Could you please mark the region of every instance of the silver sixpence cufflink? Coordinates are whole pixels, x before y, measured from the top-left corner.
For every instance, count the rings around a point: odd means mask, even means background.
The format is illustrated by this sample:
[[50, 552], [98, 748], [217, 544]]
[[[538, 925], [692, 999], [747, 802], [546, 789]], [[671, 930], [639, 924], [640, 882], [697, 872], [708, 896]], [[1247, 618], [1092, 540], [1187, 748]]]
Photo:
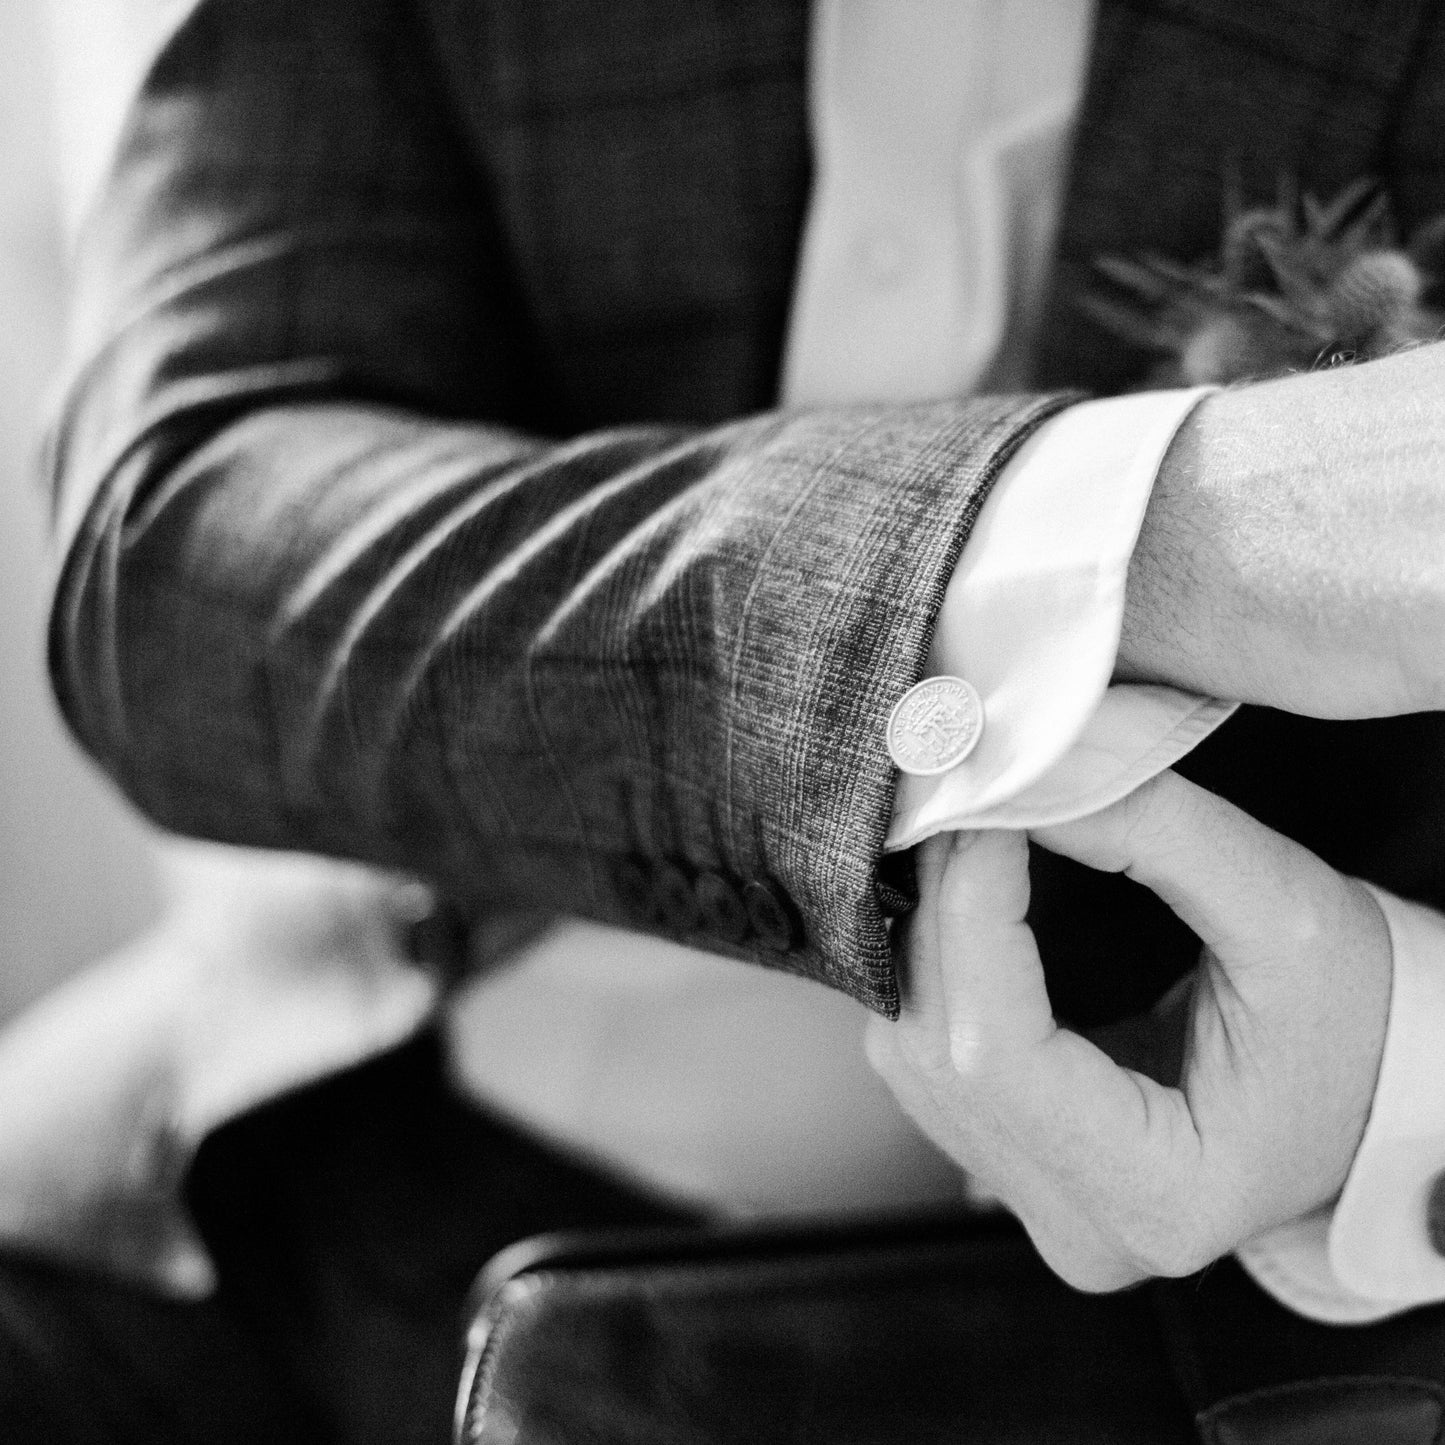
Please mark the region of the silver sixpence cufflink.
[[893, 761], [904, 773], [928, 777], [946, 772], [964, 760], [976, 747], [984, 727], [984, 708], [977, 690], [964, 679], [944, 674], [921, 681], [902, 696], [892, 710], [887, 727], [887, 749]]

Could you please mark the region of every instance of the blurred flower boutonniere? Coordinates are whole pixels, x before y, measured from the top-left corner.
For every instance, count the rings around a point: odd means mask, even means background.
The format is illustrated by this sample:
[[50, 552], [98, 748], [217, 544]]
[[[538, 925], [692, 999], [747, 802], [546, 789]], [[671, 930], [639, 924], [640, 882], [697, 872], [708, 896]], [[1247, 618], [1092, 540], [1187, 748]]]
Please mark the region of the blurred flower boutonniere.
[[1095, 264], [1109, 287], [1085, 298], [1087, 311], [1114, 334], [1159, 356], [1146, 385], [1165, 386], [1239, 382], [1379, 357], [1405, 347], [1445, 336], [1445, 214], [1426, 223], [1401, 242], [1387, 195], [1377, 183], [1362, 179], [1324, 203], [1285, 181], [1273, 206], [1244, 207], [1233, 184], [1227, 184], [1223, 235], [1217, 255], [1188, 265], [1162, 257], [1103, 258]]

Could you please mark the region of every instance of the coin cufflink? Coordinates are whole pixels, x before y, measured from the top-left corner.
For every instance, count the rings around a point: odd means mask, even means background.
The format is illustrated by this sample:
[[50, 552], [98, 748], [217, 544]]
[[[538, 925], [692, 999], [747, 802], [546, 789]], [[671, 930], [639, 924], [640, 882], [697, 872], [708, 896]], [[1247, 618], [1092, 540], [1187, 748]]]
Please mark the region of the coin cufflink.
[[887, 730], [887, 746], [891, 759], [904, 772], [921, 777], [944, 773], [962, 762], [974, 749], [983, 731], [984, 707], [976, 689], [962, 678], [945, 675], [928, 678], [915, 685], [898, 700], [890, 715]]

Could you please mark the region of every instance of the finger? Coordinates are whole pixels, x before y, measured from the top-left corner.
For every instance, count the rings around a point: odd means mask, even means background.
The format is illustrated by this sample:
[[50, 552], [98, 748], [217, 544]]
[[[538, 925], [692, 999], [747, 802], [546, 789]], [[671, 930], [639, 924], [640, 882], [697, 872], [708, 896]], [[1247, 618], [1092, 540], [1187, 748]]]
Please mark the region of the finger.
[[953, 1065], [966, 1074], [990, 1070], [1037, 1047], [1055, 1031], [1038, 949], [1026, 919], [1029, 897], [1027, 838], [1022, 832], [994, 831], [955, 834], [944, 865], [938, 893], [938, 959]]
[[1086, 818], [1036, 831], [1032, 836], [1045, 847], [1093, 867], [1123, 873], [1154, 891], [1215, 951], [1229, 953], [1243, 943], [1261, 957], [1260, 939], [1274, 939], [1285, 945], [1308, 938], [1322, 901], [1331, 895], [1335, 875], [1320, 859], [1219, 797], [1168, 771], [1149, 781], [1119, 803]]
[[1053, 1272], [1076, 1289], [1088, 1292], [1111, 1292], [1136, 1284], [1147, 1278], [1147, 1270], [1121, 1247], [1117, 1239], [1097, 1227], [1063, 1199], [1047, 1184], [1015, 1211], [1040, 1256]]
[[904, 933], [900, 955], [900, 1024], [906, 1027], [945, 1027], [943, 984], [939, 965], [937, 915], [930, 902], [937, 899], [946, 859], [952, 844], [952, 834], [941, 834], [926, 840], [918, 846], [915, 863], [920, 906], [904, 920]]
[[1016, 831], [960, 834], [920, 862], [922, 905], [909, 1007], [917, 1023], [941, 1013], [947, 1025], [943, 1030], [870, 1034], [870, 1058], [904, 1104], [935, 1140], [995, 1189], [1049, 1246], [1052, 1263], [1085, 1287], [1116, 1286], [1148, 1270], [1174, 1235], [1186, 1166], [1192, 1166], [1194, 1133], [1183, 1096], [1125, 1072], [1081, 1038], [1055, 1028], [1039, 956], [1026, 916], [1029, 897], [1027, 839]]
[[1110, 1158], [1153, 1156], [1150, 1121], [1158, 1122], [1159, 1110], [1140, 1109], [1139, 1087], [1100, 1051], [1057, 1029], [1052, 1016], [1040, 956], [1026, 919], [1029, 897], [1027, 839], [1016, 831], [956, 833], [943, 848], [920, 860], [923, 914], [912, 1008], [916, 1017], [943, 1016], [945, 1054], [917, 1059], [936, 1068], [944, 1064], [973, 1091], [984, 1084], [994, 1112], [1006, 1119], [1017, 1143], [1027, 1137], [1035, 1158], [1082, 1152], [1071, 1167], [1082, 1176], [1096, 1173], [1091, 1164], [1105, 1157], [1090, 1140], [1111, 1136]]

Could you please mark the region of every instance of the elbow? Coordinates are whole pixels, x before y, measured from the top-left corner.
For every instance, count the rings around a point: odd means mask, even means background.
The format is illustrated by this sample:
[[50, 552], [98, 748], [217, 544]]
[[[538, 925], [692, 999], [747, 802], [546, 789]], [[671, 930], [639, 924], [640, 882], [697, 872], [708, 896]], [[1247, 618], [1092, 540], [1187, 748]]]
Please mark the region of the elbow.
[[74, 470], [57, 468], [53, 477], [59, 562], [50, 599], [47, 640], [47, 658], [51, 688], [61, 716], [79, 744], [145, 812], [150, 810], [131, 784], [136, 738], [128, 701], [137, 692], [127, 671], [127, 601], [135, 598], [137, 580], [126, 566], [126, 503], [118, 493], [122, 483], [114, 471], [89, 491], [88, 502], [80, 505], [72, 500], [82, 487]]
[[110, 460], [98, 461], [102, 448], [76, 445], [74, 425], [51, 448], [52, 517], [58, 561], [48, 615], [47, 660], [51, 687], [58, 709], [76, 740], [141, 811], [169, 830], [218, 836], [217, 829], [194, 817], [186, 799], [196, 793], [179, 774], [185, 713], [206, 706], [203, 674], [191, 670], [183, 654], [209, 645], [210, 639], [185, 642], [186, 604], [175, 586], [177, 554], [184, 550], [183, 538], [162, 538], [148, 520], [156, 499], [169, 491], [185, 461], [216, 427], [162, 426], [124, 448], [106, 448]]

